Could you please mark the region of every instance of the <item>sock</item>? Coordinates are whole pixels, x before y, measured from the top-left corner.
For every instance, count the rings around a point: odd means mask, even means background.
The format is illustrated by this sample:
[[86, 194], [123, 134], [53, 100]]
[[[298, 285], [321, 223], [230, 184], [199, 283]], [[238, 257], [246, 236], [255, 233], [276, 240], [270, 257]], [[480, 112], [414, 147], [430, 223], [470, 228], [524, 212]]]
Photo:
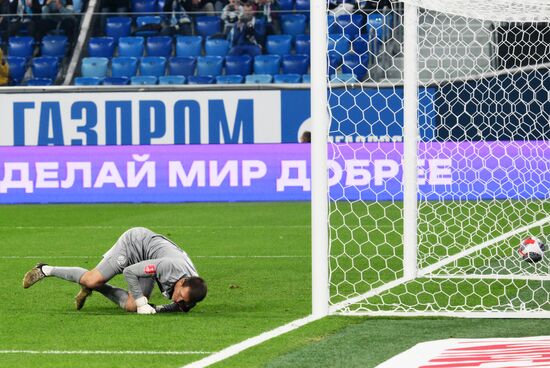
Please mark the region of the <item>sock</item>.
[[100, 287], [94, 290], [99, 292], [113, 302], [118, 305], [123, 309], [125, 309], [126, 303], [128, 299], [128, 292], [120, 288], [114, 287], [108, 284], [105, 284]]
[[86, 269], [78, 267], [58, 267], [42, 266], [42, 270], [46, 276], [53, 276], [69, 281], [73, 282], [78, 283], [83, 274], [88, 271]]

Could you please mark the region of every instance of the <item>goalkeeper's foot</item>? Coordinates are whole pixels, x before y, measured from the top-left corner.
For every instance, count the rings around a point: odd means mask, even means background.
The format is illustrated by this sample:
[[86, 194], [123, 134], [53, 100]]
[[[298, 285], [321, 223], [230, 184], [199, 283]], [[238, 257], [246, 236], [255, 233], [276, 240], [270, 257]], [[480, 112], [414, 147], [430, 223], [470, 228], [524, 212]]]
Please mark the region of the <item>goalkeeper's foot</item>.
[[42, 266], [47, 265], [44, 263], [38, 263], [36, 266], [26, 273], [23, 279], [23, 286], [24, 288], [28, 288], [36, 283], [46, 277], [42, 270]]
[[86, 287], [81, 287], [81, 289], [77, 295], [76, 294], [75, 301], [76, 309], [78, 310], [82, 309], [84, 305], [86, 300], [92, 293], [92, 289], [90, 289]]

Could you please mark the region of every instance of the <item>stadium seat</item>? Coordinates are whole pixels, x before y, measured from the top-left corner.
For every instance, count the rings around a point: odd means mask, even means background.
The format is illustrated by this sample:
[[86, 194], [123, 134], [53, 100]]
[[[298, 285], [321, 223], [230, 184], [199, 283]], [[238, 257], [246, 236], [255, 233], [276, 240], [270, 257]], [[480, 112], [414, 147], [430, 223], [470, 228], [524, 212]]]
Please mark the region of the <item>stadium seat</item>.
[[103, 85], [128, 85], [130, 81], [130, 79], [126, 77], [108, 77], [110, 78], [105, 78], [103, 81]]
[[359, 81], [355, 75], [350, 73], [338, 73], [334, 75], [333, 75], [331, 79], [331, 83], [358, 83]]
[[74, 80], [74, 85], [83, 86], [99, 85], [101, 84], [103, 79], [102, 78], [92, 77], [76, 77]]
[[144, 37], [120, 37], [118, 44], [118, 56], [124, 56], [139, 57], [143, 56], [144, 50]]
[[176, 36], [176, 56], [201, 56], [202, 46], [202, 42], [203, 38], [200, 36]]
[[120, 56], [112, 59], [111, 66], [111, 77], [125, 77], [130, 78], [137, 74], [138, 62], [138, 58], [134, 57]]
[[302, 79], [300, 74], [277, 74], [273, 76], [273, 82], [281, 84], [282, 83], [301, 83]]
[[106, 76], [108, 68], [109, 60], [103, 57], [91, 57], [89, 58], [83, 58], [81, 64], [81, 75], [85, 77], [97, 77], [102, 78]]
[[166, 57], [150, 56], [147, 57], [142, 57], [139, 65], [139, 69], [140, 75], [146, 75], [159, 77], [160, 76], [165, 75], [166, 63]]
[[136, 29], [134, 33], [135, 36], [157, 36], [161, 29], [161, 16], [155, 16], [149, 15], [147, 16], [140, 16], [136, 18]]
[[196, 74], [199, 76], [217, 76], [222, 74], [224, 58], [220, 56], [199, 56], [197, 59], [197, 70]]
[[156, 1], [154, 0], [131, 0], [130, 3], [131, 7], [131, 11], [135, 13], [154, 13], [156, 10]]
[[302, 83], [309, 83], [311, 82], [311, 78], [310, 74], [305, 74], [303, 75], [302, 76]]
[[91, 37], [88, 43], [88, 57], [104, 57], [109, 58], [113, 57], [115, 49], [115, 41], [113, 37]]
[[333, 51], [329, 51], [328, 54], [328, 62], [329, 75], [331, 75], [335, 74], [342, 64], [342, 55], [338, 53]]
[[287, 54], [291, 54], [292, 44], [292, 36], [288, 35], [268, 35], [266, 41], [266, 50], [268, 54], [273, 54], [281, 56]]
[[252, 57], [248, 55], [243, 55], [239, 56], [225, 56], [225, 71], [226, 75], [247, 75], [252, 73], [252, 69], [253, 61]]
[[185, 84], [186, 80], [186, 78], [182, 75], [170, 75], [168, 76], [159, 76], [158, 81], [159, 85], [178, 85]]
[[245, 78], [245, 84], [267, 84], [272, 83], [273, 77], [272, 75], [268, 74], [250, 74], [252, 75], [247, 75]]
[[160, 13], [164, 11], [164, 7], [167, 0], [157, 0], [156, 5], [156, 11]]
[[289, 11], [294, 9], [294, 0], [277, 0], [277, 3], [279, 7], [279, 10], [284, 11]]
[[230, 42], [226, 39], [214, 38], [208, 38], [205, 42], [205, 54], [208, 56], [226, 56], [229, 50], [230, 46]]
[[215, 34], [221, 33], [221, 29], [222, 23], [220, 16], [197, 16], [195, 19], [195, 30], [196, 34], [205, 37], [211, 36]]
[[346, 34], [352, 38], [358, 35], [364, 23], [364, 19], [362, 14], [356, 13], [351, 14], [343, 14], [336, 17], [335, 21], [329, 29], [329, 33], [333, 33]]
[[283, 34], [293, 35], [304, 34], [306, 33], [306, 29], [307, 17], [303, 14], [287, 14], [281, 16], [281, 28]]
[[281, 58], [277, 55], [259, 55], [254, 58], [254, 74], [269, 74], [273, 75], [275, 74], [279, 74], [280, 64]]
[[384, 41], [388, 39], [391, 35], [391, 20], [392, 22], [391, 14], [385, 15], [380, 13], [374, 12], [369, 14], [368, 14], [366, 23], [367, 27], [367, 31], [366, 34], [370, 36], [371, 34], [375, 37], [380, 41]]
[[146, 45], [146, 52], [148, 56], [157, 56], [170, 57], [172, 53], [172, 37], [166, 36], [152, 36], [147, 38]]
[[310, 0], [295, 0], [295, 9], [297, 13], [299, 13], [309, 16], [310, 6]]
[[303, 34], [301, 35], [296, 35], [295, 38], [295, 53], [298, 54], [305, 54], [309, 55], [310, 53], [310, 35]]
[[219, 84], [239, 84], [243, 83], [244, 79], [245, 78], [241, 75], [236, 75], [232, 74], [234, 75], [221, 75], [216, 77], [216, 83]]
[[8, 56], [6, 59], [9, 66], [9, 74], [11, 78], [15, 84], [20, 84], [24, 77], [27, 69], [27, 62], [26, 58], [22, 57], [14, 56]]
[[132, 75], [130, 84], [135, 85], [153, 85], [157, 84], [157, 77], [153, 76], [133, 76]]
[[360, 56], [352, 52], [351, 52], [343, 56], [343, 62], [341, 71], [345, 74], [354, 74], [359, 80], [363, 80], [367, 73], [368, 69], [368, 55]]
[[25, 36], [18, 36], [16, 37], [10, 37], [8, 41], [8, 56], [12, 56], [23, 57], [28, 60], [33, 56], [34, 48], [34, 42], [35, 42], [33, 37]]
[[209, 84], [215, 84], [215, 78], [211, 76], [189, 76], [187, 81], [189, 85]]
[[61, 35], [47, 35], [43, 37], [41, 45], [41, 56], [52, 56], [62, 58], [66, 55], [68, 40], [67, 36]]
[[351, 50], [353, 50], [356, 54], [361, 55], [365, 53], [369, 50], [369, 44], [367, 39], [363, 38], [363, 36], [362, 35], [358, 35], [355, 39], [352, 40], [351, 45]]
[[196, 58], [191, 56], [185, 57], [180, 57], [176, 56], [169, 59], [168, 62], [168, 74], [174, 76], [184, 76], [186, 77], [195, 74]]
[[328, 35], [328, 43], [327, 47], [328, 51], [335, 51], [342, 55], [346, 54], [350, 49], [350, 40], [344, 34], [336, 33], [336, 34], [332, 33]]
[[31, 78], [33, 79], [29, 79], [26, 83], [27, 86], [48, 86], [53, 85], [53, 80], [49, 78]]
[[282, 57], [281, 65], [283, 74], [298, 74], [300, 75], [308, 73], [309, 65], [309, 55], [303, 55], [297, 54], [295, 55], [286, 55]]
[[40, 57], [36, 57], [32, 59], [31, 64], [32, 74], [34, 78], [48, 78], [54, 80], [56, 79], [58, 72], [59, 62], [57, 57], [45, 56]]
[[122, 37], [130, 36], [131, 32], [131, 27], [132, 21], [130, 17], [123, 16], [119, 17], [113, 17], [107, 18], [105, 29], [105, 35], [109, 37], [113, 37], [117, 42], [119, 38]]

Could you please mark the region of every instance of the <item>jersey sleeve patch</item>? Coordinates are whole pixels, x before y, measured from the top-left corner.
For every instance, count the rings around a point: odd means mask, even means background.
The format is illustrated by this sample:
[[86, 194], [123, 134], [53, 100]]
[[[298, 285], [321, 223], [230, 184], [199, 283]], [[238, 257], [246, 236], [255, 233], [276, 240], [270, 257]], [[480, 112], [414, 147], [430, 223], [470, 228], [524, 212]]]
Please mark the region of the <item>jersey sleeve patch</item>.
[[145, 266], [144, 272], [147, 274], [155, 274], [156, 272], [156, 265], [152, 264]]

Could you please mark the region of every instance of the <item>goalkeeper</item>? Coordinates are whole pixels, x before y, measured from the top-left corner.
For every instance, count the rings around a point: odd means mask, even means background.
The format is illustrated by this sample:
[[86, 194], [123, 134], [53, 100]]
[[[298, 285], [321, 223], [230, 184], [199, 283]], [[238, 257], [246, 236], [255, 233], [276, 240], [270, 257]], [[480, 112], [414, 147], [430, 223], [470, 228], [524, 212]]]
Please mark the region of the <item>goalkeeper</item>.
[[[111, 249], [103, 255], [102, 261], [93, 269], [89, 271], [79, 267], [55, 267], [40, 263], [25, 274], [23, 281], [23, 287], [28, 288], [46, 277], [52, 276], [80, 284], [81, 288], [75, 299], [77, 311], [82, 308], [87, 298], [94, 290], [100, 293], [127, 311], [142, 314], [154, 314], [158, 312], [167, 312], [180, 311], [187, 312], [205, 297], [207, 292], [207, 286], [203, 279], [199, 277], [195, 267], [186, 253], [170, 240], [145, 228], [139, 227], [130, 229], [123, 233]], [[173, 303], [160, 306], [155, 306], [147, 303], [154, 286], [155, 282], [166, 299], [171, 299]], [[107, 282], [116, 275], [123, 273], [128, 285], [128, 291], [111, 286]]]

